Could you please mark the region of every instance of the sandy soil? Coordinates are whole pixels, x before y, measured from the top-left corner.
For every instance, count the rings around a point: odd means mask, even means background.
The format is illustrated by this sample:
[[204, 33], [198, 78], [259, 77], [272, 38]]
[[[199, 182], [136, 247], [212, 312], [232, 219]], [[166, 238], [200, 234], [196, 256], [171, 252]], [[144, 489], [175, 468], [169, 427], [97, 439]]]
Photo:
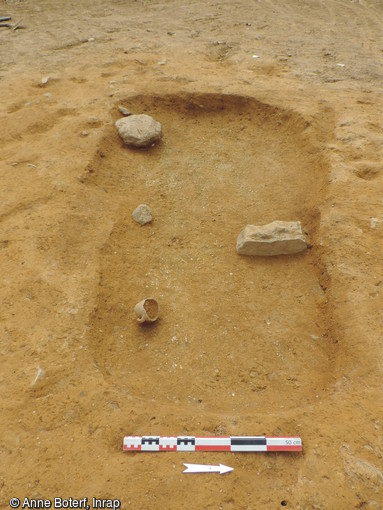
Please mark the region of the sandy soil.
[[[320, 1], [276, 0], [203, 2], [95, 0], [1, 1], [0, 14], [23, 20], [24, 30], [0, 29], [1, 150], [0, 225], [1, 290], [0, 396], [0, 506], [9, 509], [9, 498], [118, 498], [123, 508], [148, 509], [383, 509], [382, 302], [383, 142], [382, 125], [383, 3], [378, 1]], [[123, 435], [300, 435], [304, 452], [257, 454], [201, 453], [123, 454]], [[236, 237], [245, 224], [263, 224], [276, 220], [301, 221], [313, 246], [302, 255], [270, 258], [238, 257], [235, 248]], [[149, 151], [129, 150], [121, 144], [113, 123], [120, 117], [117, 106], [124, 105], [134, 113], [148, 113], [163, 124], [163, 142]], [[134, 304], [151, 295], [160, 301], [161, 318], [144, 328], [135, 321]], [[235, 469], [228, 475], [183, 475], [183, 462], [227, 464]], [[149, 203], [155, 219], [142, 228], [130, 216], [139, 203]]]

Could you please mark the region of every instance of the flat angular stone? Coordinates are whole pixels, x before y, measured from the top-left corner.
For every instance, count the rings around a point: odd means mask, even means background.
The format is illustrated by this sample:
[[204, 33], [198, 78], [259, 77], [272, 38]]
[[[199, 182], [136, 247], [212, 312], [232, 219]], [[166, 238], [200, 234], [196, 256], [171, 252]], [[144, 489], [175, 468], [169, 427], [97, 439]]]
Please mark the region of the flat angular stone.
[[162, 130], [161, 124], [153, 119], [152, 117], [144, 114], [140, 114], [138, 115], [131, 115], [128, 117], [117, 120], [115, 124], [118, 130], [119, 135], [126, 145], [137, 147], [145, 147], [152, 144], [161, 138]]
[[272, 256], [288, 254], [295, 254], [304, 251], [307, 247], [307, 241], [305, 236], [302, 231], [301, 222], [291, 222], [275, 221], [271, 223], [263, 226], [247, 225], [238, 236], [236, 248], [239, 255], [261, 256]]

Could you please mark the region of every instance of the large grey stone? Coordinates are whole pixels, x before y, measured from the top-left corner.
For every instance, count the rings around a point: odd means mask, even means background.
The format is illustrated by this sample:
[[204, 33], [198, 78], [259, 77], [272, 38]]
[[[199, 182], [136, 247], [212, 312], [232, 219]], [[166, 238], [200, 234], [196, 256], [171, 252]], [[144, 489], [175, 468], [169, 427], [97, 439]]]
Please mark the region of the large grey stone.
[[307, 247], [307, 241], [305, 236], [302, 231], [301, 222], [291, 222], [275, 221], [271, 223], [263, 226], [247, 225], [238, 236], [236, 248], [238, 253], [242, 255], [269, 256], [273, 256], [287, 254], [295, 254], [304, 251]]
[[148, 115], [142, 114], [137, 115], [131, 115], [128, 117], [117, 120], [115, 124], [118, 130], [119, 135], [127, 146], [144, 147], [152, 144], [161, 138], [162, 131], [161, 124]]

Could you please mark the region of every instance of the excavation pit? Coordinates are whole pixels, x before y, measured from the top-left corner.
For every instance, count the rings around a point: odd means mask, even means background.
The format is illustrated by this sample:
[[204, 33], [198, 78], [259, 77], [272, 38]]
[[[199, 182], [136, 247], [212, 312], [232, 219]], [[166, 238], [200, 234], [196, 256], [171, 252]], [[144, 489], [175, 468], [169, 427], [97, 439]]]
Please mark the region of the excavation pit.
[[[112, 195], [115, 209], [112, 231], [100, 254], [101, 283], [98, 294], [97, 310], [91, 320], [88, 342], [95, 361], [110, 384], [129, 390], [131, 395], [164, 403], [171, 402], [221, 413], [238, 414], [280, 407], [292, 409], [312, 400], [319, 389], [325, 387], [329, 376], [324, 307], [325, 295], [319, 280], [318, 256], [315, 245], [320, 215], [318, 209], [327, 187], [327, 168], [317, 144], [318, 131], [296, 112], [265, 104], [249, 97], [200, 94], [150, 97], [140, 96], [127, 98], [122, 104], [134, 113], [145, 113], [159, 120], [163, 127], [163, 137], [159, 145], [143, 150], [125, 148], [114, 129], [108, 131], [86, 173], [83, 185], [104, 191], [109, 200]], [[287, 221], [300, 220], [314, 247], [303, 254], [266, 258], [239, 257], [236, 252], [236, 236], [245, 224], [266, 224], [276, 219]], [[163, 318], [156, 328], [139, 328], [126, 311], [135, 306], [135, 296], [146, 294], [159, 296]], [[139, 230], [129, 215], [137, 203], [147, 203], [155, 213], [155, 222]], [[113, 121], [119, 116], [116, 104]]]

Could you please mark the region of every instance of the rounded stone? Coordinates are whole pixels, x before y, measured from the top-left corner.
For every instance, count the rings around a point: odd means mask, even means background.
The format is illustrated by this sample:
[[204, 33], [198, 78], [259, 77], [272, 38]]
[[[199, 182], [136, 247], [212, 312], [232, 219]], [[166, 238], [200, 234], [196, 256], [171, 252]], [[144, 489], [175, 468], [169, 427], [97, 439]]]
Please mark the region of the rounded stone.
[[116, 121], [116, 125], [119, 135], [125, 144], [129, 146], [140, 147], [146, 147], [156, 142], [161, 138], [162, 130], [161, 124], [153, 119], [152, 117], [144, 114], [137, 115], [131, 115], [126, 118], [122, 118]]
[[152, 216], [150, 208], [145, 204], [141, 204], [133, 211], [132, 215], [133, 219], [141, 225], [144, 225], [151, 222], [152, 220]]

